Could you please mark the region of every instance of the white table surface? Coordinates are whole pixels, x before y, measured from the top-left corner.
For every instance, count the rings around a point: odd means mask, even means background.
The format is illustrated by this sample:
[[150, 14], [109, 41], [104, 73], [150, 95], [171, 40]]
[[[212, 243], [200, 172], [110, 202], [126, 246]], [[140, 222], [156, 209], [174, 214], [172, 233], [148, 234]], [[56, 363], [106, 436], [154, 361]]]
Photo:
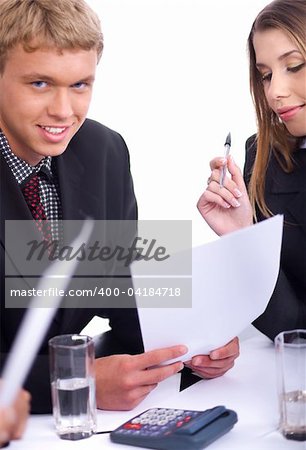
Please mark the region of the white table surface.
[[[209, 450], [306, 450], [306, 442], [298, 442], [285, 439], [277, 429], [278, 423], [278, 408], [276, 390], [275, 359], [273, 343], [260, 333], [255, 332], [241, 340], [241, 354], [236, 362], [235, 367], [222, 377], [214, 380], [203, 380], [180, 393], [178, 392], [179, 376], [175, 376], [165, 381], [143, 401], [141, 405], [129, 412], [116, 412], [98, 411], [98, 431], [114, 429], [130, 418], [151, 407], [169, 407], [173, 408], [203, 410], [218, 405], [223, 405], [236, 411], [238, 415], [238, 422], [231, 431], [210, 445]], [[11, 450], [50, 450], [89, 449], [93, 450], [117, 449], [127, 450], [135, 447], [111, 443], [108, 435], [96, 435], [80, 441], [67, 441], [59, 439], [54, 432], [52, 416], [46, 416], [31, 416], [28, 425], [27, 430], [22, 440], [11, 442], [10, 446]]]

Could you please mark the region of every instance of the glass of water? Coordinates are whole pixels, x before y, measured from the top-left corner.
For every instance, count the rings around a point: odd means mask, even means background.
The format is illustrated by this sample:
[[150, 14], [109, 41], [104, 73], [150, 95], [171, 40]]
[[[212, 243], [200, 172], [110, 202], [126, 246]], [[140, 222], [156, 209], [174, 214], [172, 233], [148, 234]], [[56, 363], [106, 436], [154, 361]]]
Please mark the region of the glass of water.
[[53, 412], [57, 434], [63, 439], [76, 440], [89, 437], [96, 432], [96, 411], [95, 388], [94, 359], [94, 345], [93, 341], [89, 336], [75, 335], [63, 335], [57, 336], [49, 340], [50, 370]]
[[275, 339], [275, 343], [277, 364], [278, 387], [280, 411], [280, 428], [282, 433], [286, 438], [301, 441], [306, 441], [306, 329], [304, 329], [281, 332]]

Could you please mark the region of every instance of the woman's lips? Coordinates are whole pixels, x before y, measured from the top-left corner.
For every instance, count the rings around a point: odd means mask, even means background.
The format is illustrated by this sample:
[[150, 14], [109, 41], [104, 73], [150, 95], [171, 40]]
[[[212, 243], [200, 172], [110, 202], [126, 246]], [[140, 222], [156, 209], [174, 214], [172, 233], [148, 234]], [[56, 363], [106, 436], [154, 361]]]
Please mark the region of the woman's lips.
[[293, 117], [305, 106], [303, 105], [299, 105], [297, 106], [285, 107], [277, 109], [277, 113], [281, 119], [281, 120], [286, 121], [290, 120]]

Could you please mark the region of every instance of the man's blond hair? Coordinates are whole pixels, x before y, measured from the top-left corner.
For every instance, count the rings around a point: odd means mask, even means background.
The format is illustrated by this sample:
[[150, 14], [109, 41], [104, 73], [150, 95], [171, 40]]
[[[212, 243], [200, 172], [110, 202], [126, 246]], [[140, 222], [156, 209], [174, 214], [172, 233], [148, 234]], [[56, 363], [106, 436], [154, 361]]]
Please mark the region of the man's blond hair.
[[99, 60], [101, 56], [103, 48], [103, 38], [99, 18], [84, 0], [0, 0], [0, 75], [4, 70], [9, 51], [17, 45], [21, 44], [25, 51], [31, 52], [41, 48], [54, 48], [59, 50], [76, 49], [90, 50], [95, 49]]

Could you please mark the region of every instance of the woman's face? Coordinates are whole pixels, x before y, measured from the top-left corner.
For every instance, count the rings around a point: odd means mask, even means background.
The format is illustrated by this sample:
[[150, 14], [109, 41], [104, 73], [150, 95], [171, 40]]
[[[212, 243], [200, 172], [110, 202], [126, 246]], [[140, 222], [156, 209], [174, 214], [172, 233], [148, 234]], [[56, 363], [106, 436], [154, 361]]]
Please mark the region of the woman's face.
[[257, 31], [254, 35], [253, 41], [256, 57], [256, 66], [262, 77], [262, 81], [266, 98], [269, 105], [285, 125], [287, 129], [294, 137], [306, 136], [306, 69], [305, 58], [294, 42], [281, 30], [272, 28], [264, 31]]

